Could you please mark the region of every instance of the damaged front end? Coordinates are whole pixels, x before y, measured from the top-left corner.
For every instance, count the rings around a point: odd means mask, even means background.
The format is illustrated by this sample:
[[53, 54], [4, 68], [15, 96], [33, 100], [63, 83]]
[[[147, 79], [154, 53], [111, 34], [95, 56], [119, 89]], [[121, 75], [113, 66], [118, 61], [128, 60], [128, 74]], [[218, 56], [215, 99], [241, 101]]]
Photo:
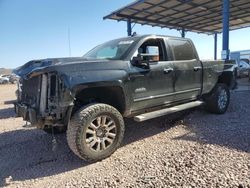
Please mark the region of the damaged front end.
[[33, 70], [22, 75], [19, 70], [16, 70], [16, 74], [19, 71], [20, 79], [18, 84], [17, 97], [17, 101], [15, 104], [15, 110], [18, 117], [23, 117], [24, 120], [29, 122], [33, 125], [40, 129], [49, 128], [55, 126], [67, 126], [71, 113], [73, 106], [74, 97], [73, 99], [70, 89], [65, 85], [64, 76], [55, 71], [48, 70], [48, 66], [43, 68], [39, 67], [38, 69], [31, 69]]

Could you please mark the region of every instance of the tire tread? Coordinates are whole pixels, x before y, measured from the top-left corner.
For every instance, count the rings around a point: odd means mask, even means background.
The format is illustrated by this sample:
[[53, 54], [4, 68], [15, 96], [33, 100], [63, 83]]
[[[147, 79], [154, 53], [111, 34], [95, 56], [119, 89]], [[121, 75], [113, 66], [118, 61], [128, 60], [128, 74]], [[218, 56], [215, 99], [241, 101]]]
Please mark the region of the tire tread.
[[111, 153], [105, 156], [94, 159], [85, 152], [84, 150], [80, 149], [82, 144], [78, 134], [81, 129], [81, 127], [85, 125], [87, 120], [91, 118], [94, 114], [104, 111], [107, 111], [113, 114], [118, 118], [121, 125], [121, 133], [122, 137], [118, 139], [117, 146], [121, 146], [120, 145], [122, 141], [125, 129], [124, 128], [124, 124], [122, 116], [115, 108], [109, 105], [100, 103], [96, 103], [98, 104], [91, 104], [83, 107], [76, 113], [75, 114], [70, 121], [67, 132], [67, 138], [68, 144], [70, 148], [73, 152], [75, 154], [82, 159], [89, 161], [96, 161], [107, 157], [111, 155], [116, 149], [117, 148], [113, 149]]

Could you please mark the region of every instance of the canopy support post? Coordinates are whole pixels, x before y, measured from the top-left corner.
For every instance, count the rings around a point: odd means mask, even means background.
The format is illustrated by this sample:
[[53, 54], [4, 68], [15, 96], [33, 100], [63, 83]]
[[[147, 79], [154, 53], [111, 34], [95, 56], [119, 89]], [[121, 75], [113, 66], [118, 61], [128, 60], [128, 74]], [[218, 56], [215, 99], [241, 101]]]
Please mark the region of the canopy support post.
[[181, 37], [184, 38], [185, 38], [185, 30], [186, 29], [182, 28], [181, 33]]
[[132, 35], [132, 28], [131, 23], [131, 19], [128, 19], [127, 22], [127, 35], [130, 36]]
[[229, 25], [230, 9], [230, 0], [223, 0], [223, 38], [222, 55], [222, 59], [228, 60], [229, 58], [230, 51], [229, 48]]
[[216, 32], [214, 35], [214, 60], [217, 60], [217, 43], [218, 35]]

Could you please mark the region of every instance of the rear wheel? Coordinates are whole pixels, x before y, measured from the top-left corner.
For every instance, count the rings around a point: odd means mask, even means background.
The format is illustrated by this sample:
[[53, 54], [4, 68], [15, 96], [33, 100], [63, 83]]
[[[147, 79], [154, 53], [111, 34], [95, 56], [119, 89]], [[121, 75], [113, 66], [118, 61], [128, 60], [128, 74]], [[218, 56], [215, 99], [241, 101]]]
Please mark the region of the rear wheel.
[[222, 114], [225, 113], [228, 107], [230, 100], [230, 92], [227, 85], [225, 84], [217, 84], [217, 85], [214, 89], [211, 95], [205, 99], [206, 105], [206, 109], [210, 112], [218, 114]]
[[124, 122], [121, 114], [113, 107], [109, 105], [105, 104], [93, 104], [82, 108], [73, 116], [69, 124], [67, 132], [67, 140], [70, 148], [76, 155], [82, 159], [90, 161], [94, 161], [101, 160], [111, 155], [120, 145], [122, 141], [124, 133]]

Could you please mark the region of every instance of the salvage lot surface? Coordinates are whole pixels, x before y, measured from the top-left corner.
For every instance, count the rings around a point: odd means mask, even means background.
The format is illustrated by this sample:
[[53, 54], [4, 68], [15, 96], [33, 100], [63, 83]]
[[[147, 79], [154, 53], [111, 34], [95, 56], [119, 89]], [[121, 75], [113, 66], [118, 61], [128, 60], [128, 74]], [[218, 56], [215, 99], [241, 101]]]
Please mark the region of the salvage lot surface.
[[9, 101], [15, 99], [15, 85], [0, 85], [0, 186], [19, 187], [70, 187], [74, 186], [79, 187], [180, 187], [250, 187], [250, 91], [246, 90], [233, 92], [230, 106], [227, 113], [223, 115], [213, 115], [202, 110], [194, 110], [190, 112], [183, 118], [173, 123], [171, 119], [160, 118], [143, 123], [136, 123], [132, 121], [126, 121], [126, 131], [123, 145], [110, 157], [100, 162], [90, 164], [77, 158], [69, 149], [67, 145], [65, 134], [56, 136], [57, 146], [53, 152], [52, 147], [52, 136], [34, 128], [24, 127], [25, 123], [21, 118], [15, 118], [13, 107]]

